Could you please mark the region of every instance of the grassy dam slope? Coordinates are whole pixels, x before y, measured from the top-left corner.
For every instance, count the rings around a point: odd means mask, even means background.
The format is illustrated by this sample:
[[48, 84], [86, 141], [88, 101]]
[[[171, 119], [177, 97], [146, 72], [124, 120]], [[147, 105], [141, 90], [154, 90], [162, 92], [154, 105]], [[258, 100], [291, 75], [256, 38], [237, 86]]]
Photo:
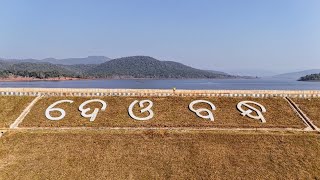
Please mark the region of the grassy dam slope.
[[[17, 89], [5, 88], [0, 90], [0, 179], [320, 179], [320, 137], [319, 133], [320, 119], [320, 91], [225, 91], [155, 90], [105, 89]], [[132, 113], [139, 117], [154, 116], [148, 120], [135, 120], [130, 114], [130, 105], [137, 100], [139, 102], [147, 100], [153, 103], [148, 110], [148, 102], [132, 105]], [[213, 104], [214, 108], [203, 101], [192, 106], [196, 111], [206, 109], [198, 114], [189, 107], [194, 100], [203, 100]], [[89, 102], [81, 108], [81, 104], [89, 100], [100, 100], [106, 103], [106, 108], [98, 101]], [[93, 114], [96, 110], [97, 114], [92, 122], [88, 115]], [[248, 114], [257, 117], [263, 116], [265, 120], [251, 118]], [[50, 120], [47, 111], [51, 117], [63, 117], [58, 120]], [[250, 103], [257, 102], [266, 109], [265, 113], [259, 105]], [[60, 104], [50, 105], [62, 100], [69, 100]], [[243, 110], [238, 109], [244, 101]], [[211, 114], [214, 119], [205, 119]]]

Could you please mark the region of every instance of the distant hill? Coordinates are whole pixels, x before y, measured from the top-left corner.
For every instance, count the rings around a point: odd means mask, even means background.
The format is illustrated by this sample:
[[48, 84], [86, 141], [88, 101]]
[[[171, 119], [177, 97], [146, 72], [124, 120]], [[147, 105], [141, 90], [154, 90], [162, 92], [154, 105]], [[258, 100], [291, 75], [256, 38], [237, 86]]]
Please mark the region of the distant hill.
[[221, 71], [209, 70], [204, 70], [211, 73], [220, 74], [229, 75], [229, 74]]
[[22, 63], [10, 64], [4, 69], [2, 71], [0, 74], [4, 77], [11, 75], [19, 76], [24, 77], [32, 77], [41, 79], [57, 77], [83, 77], [83, 73], [82, 72], [78, 72], [71, 69], [66, 68], [61, 65], [54, 64], [48, 63], [40, 63], [20, 62]]
[[92, 75], [96, 77], [109, 78], [199, 78], [234, 78], [236, 77], [223, 73], [219, 73], [211, 72], [203, 70], [196, 69], [176, 62], [170, 61], [160, 61], [151, 57], [147, 56], [131, 56], [111, 60], [101, 64], [95, 67], [88, 71], [88, 74]]
[[[31, 59], [27, 60], [0, 60], [0, 77], [3, 78], [15, 76], [26, 77], [40, 78], [40, 79], [61, 77], [84, 78], [139, 78], [169, 78], [184, 79], [188, 78], [193, 79], [202, 79], [209, 78], [214, 79], [241, 78], [238, 76], [233, 76], [223, 72], [202, 70], [171, 61], [161, 61], [148, 56], [132, 56], [108, 60], [104, 57], [92, 56], [87, 58], [73, 58], [67, 59], [62, 63], [63, 60], [50, 59], [40, 60]], [[77, 64], [84, 61], [84, 60], [95, 59], [95, 63], [99, 61], [103, 61], [103, 63], [98, 64]]]
[[3, 60], [0, 60], [0, 70], [5, 70], [9, 68], [10, 67], [10, 63], [7, 62]]
[[110, 60], [110, 58], [103, 56], [87, 56], [89, 57], [81, 58], [70, 58], [62, 59], [48, 58], [40, 60], [34, 59], [6, 59], [4, 60], [13, 63], [25, 62], [36, 63], [47, 62], [53, 64], [71, 65], [80, 64], [100, 64]]
[[70, 65], [81, 64], [100, 64], [110, 60], [110, 58], [103, 56], [89, 56], [85, 58], [76, 58], [58, 59], [51, 58], [49, 59], [44, 59], [41, 61], [51, 62], [49, 63], [56, 64]]
[[290, 79], [297, 80], [304, 76], [312, 74], [316, 74], [320, 73], [320, 69], [313, 69], [309, 70], [301, 71], [297, 72], [287, 73], [274, 76], [273, 77], [273, 78]]

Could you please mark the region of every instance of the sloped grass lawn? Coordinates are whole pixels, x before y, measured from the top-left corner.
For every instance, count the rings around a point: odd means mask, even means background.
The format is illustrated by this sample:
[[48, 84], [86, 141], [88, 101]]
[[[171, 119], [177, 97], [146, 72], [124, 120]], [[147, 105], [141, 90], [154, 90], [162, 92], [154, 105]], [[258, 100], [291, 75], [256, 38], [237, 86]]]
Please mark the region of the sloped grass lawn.
[[35, 97], [25, 96], [0, 96], [0, 128], [8, 128], [16, 119], [28, 105]]
[[320, 127], [320, 98], [312, 98], [308, 99], [298, 98], [293, 99], [293, 100], [299, 107], [312, 121], [317, 127]]
[[7, 132], [0, 140], [0, 179], [302, 179], [312, 179], [320, 177], [320, 140], [318, 134], [290, 133], [265, 133], [243, 132], [196, 131], [167, 131], [161, 130], [149, 131], [141, 130], [137, 131], [113, 130], [106, 131], [98, 130], [79, 130], [75, 131], [67, 130], [52, 131], [46, 130], [37, 130], [35, 131], [15, 131]]
[[[301, 119], [295, 113], [283, 98], [252, 98], [236, 97], [232, 98], [222, 97], [146, 97], [95, 97], [108, 103], [106, 111], [100, 111], [94, 122], [89, 122], [89, 118], [82, 118], [78, 109], [80, 104], [87, 100], [96, 98], [82, 97], [46, 97], [37, 102], [31, 111], [20, 126], [29, 127], [84, 127], [88, 126], [93, 127], [222, 127], [226, 128], [230, 127], [249, 128], [306, 128]], [[132, 119], [128, 114], [128, 107], [136, 99], [140, 100], [147, 99], [152, 100], [154, 104], [152, 108], [154, 112], [154, 118], [148, 121], [137, 121]], [[251, 100], [259, 103], [266, 107], [267, 112], [263, 114], [268, 123], [262, 123], [258, 120], [251, 119], [247, 116], [243, 117], [236, 107], [239, 102], [245, 100]], [[188, 107], [191, 101], [199, 99], [203, 99], [211, 102], [218, 108], [213, 113], [215, 118], [214, 122], [203, 119], [199, 117], [194, 113], [190, 111]], [[65, 118], [59, 121], [50, 121], [45, 116], [45, 111], [50, 104], [63, 99], [73, 100], [75, 103], [61, 103], [55, 107], [65, 109], [66, 113]], [[85, 106], [92, 108], [88, 114], [92, 113], [94, 108], [101, 108], [101, 103], [92, 103]], [[149, 115], [146, 111], [143, 115], [139, 111], [139, 106], [135, 105], [134, 111], [137, 116], [144, 117]], [[209, 108], [208, 104], [197, 104], [194, 109], [203, 108]], [[60, 113], [52, 112], [51, 116], [60, 116]]]

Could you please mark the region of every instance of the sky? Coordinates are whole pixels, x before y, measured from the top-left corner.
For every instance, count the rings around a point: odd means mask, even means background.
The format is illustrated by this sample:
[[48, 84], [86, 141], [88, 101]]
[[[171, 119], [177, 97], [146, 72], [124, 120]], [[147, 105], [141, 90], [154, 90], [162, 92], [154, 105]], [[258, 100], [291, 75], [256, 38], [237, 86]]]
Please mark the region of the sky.
[[197, 68], [224, 71], [238, 74], [259, 75], [266, 75], [300, 70], [320, 68], [320, 0], [314, 0], [0, 0], [0, 58], [35, 58], [39, 59], [51, 57], [57, 58], [84, 57], [92, 55], [101, 55], [113, 58], [136, 55], [145, 55], [154, 57], [160, 60], [168, 60], [180, 62]]

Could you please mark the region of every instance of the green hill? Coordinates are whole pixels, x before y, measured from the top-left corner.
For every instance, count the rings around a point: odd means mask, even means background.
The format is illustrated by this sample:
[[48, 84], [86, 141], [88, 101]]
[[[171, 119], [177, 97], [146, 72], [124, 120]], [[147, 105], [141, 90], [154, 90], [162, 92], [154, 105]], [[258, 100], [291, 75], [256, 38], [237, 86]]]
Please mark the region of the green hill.
[[221, 72], [201, 70], [172, 61], [160, 61], [148, 56], [131, 56], [111, 60], [100, 64], [75, 64], [71, 65], [63, 64], [55, 64], [39, 61], [26, 62], [16, 61], [0, 61], [0, 77], [5, 78], [11, 76], [31, 77], [40, 79], [60, 77], [90, 78], [163, 78], [161, 79], [169, 78], [174, 78], [181, 79], [185, 78], [196, 79], [204, 79], [209, 78], [214, 79], [237, 78], [237, 76], [234, 76]]
[[49, 63], [36, 63], [22, 62], [24, 63], [19, 63], [11, 65], [7, 68], [7, 71], [12, 74], [15, 75], [26, 77], [33, 77], [42, 79], [46, 78], [59, 77], [80, 77], [81, 74], [63, 67], [62, 66]]
[[95, 67], [88, 71], [88, 75], [89, 74], [95, 77], [108, 78], [199, 78], [230, 78], [235, 77], [230, 75], [222, 73], [215, 73], [207, 71], [196, 69], [176, 62], [170, 61], [160, 61], [148, 56], [130, 56], [111, 60], [101, 64]]

